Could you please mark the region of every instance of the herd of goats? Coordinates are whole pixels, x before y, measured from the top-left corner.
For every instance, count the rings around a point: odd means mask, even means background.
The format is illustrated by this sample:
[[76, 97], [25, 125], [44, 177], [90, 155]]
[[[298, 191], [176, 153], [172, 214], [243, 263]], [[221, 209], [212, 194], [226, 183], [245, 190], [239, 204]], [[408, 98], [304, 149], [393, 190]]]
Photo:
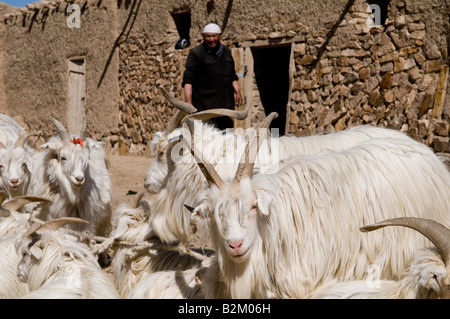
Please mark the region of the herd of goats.
[[[146, 173], [143, 187], [132, 200], [112, 209], [112, 190], [105, 147], [102, 143], [86, 137], [86, 129], [78, 136], [70, 134], [61, 123], [51, 118], [57, 132], [38, 148], [33, 141], [37, 132], [28, 132], [8, 115], [0, 116], [0, 298], [240, 298], [450, 298], [450, 162], [425, 145], [396, 130], [365, 125], [357, 126], [342, 131], [305, 137], [279, 136], [270, 133], [270, 123], [278, 115], [272, 112], [255, 128], [243, 130], [219, 130], [206, 121], [219, 115], [243, 120], [249, 112], [218, 109], [199, 112], [191, 105], [176, 99], [161, 86], [161, 93], [178, 109], [165, 130], [154, 134], [150, 146], [155, 157]], [[212, 249], [191, 248], [194, 234], [211, 244]], [[113, 269], [112, 277], [102, 269], [109, 265]]]

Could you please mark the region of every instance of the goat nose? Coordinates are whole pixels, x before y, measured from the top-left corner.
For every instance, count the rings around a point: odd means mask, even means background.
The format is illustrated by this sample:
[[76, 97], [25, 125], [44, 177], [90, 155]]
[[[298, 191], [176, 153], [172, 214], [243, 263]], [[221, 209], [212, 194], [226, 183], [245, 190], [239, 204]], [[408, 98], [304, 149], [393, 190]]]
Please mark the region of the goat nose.
[[10, 179], [11, 184], [16, 184], [20, 181], [19, 180], [18, 178], [13, 178], [15, 179]]
[[233, 249], [234, 250], [241, 248], [241, 247], [243, 243], [243, 241], [241, 240], [235, 240], [233, 241], [229, 241], [228, 243], [229, 247]]
[[75, 177], [76, 181], [80, 184], [83, 183], [84, 179], [84, 177], [82, 176], [77, 176], [79, 177]]

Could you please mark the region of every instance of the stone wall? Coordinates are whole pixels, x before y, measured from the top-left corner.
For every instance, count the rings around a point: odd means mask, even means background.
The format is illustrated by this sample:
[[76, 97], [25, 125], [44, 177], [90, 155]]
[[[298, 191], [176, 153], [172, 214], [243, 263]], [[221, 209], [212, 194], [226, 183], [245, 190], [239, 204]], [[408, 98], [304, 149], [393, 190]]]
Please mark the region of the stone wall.
[[[280, 0], [261, 1], [241, 0], [192, 1], [186, 0], [165, 1], [147, 0], [79, 0], [71, 1], [53, 0], [53, 8], [16, 10], [2, 16], [0, 34], [0, 89], [7, 96], [0, 99], [1, 110], [15, 116], [26, 116], [23, 121], [32, 129], [50, 130], [45, 123], [49, 113], [65, 119], [67, 110], [67, 59], [75, 55], [86, 56], [88, 132], [94, 138], [108, 140], [113, 152], [124, 154], [148, 154], [148, 144], [154, 132], [164, 129], [174, 111], [157, 89], [157, 84], [162, 84], [181, 100], [183, 92], [181, 84], [185, 61], [190, 49], [201, 42], [201, 30], [208, 21], [217, 23], [224, 29], [223, 40], [233, 51], [239, 74], [252, 69], [251, 48], [291, 45], [291, 73], [288, 103], [285, 110], [287, 116], [286, 133], [300, 136], [334, 131], [361, 124], [368, 124], [401, 130], [431, 146], [438, 152], [449, 152], [450, 87], [448, 83], [449, 47], [449, 7], [442, 1], [390, 0], [388, 19], [380, 27], [368, 28], [367, 2], [363, 0], [316, 1]], [[239, 80], [246, 102], [251, 103], [251, 117], [244, 125], [254, 125], [262, 119], [263, 110], [253, 72], [249, 72]], [[172, 13], [191, 12], [190, 48], [175, 50], [174, 46], [179, 37]], [[66, 7], [70, 1], [82, 6], [82, 27], [79, 31], [65, 27]]]
[[[343, 130], [347, 127], [363, 124], [368, 124], [401, 130], [433, 147], [438, 152], [450, 152], [449, 130], [450, 105], [444, 101], [448, 89], [448, 58], [445, 45], [440, 47], [427, 36], [426, 27], [431, 21], [425, 21], [422, 14], [411, 14], [396, 9], [397, 15], [390, 14], [384, 26], [375, 28], [367, 27], [366, 3], [361, 2], [352, 6], [337, 28], [332, 40], [327, 44], [323, 54], [319, 55], [327, 38], [322, 34], [309, 33], [304, 42], [295, 43], [294, 53], [296, 71], [289, 117], [289, 132], [296, 135], [307, 135], [325, 131]], [[403, 7], [405, 2], [398, 2], [398, 7]]]
[[[291, 43], [293, 47], [293, 70], [290, 97], [287, 110], [287, 133], [299, 136], [334, 131], [361, 124], [368, 124], [401, 130], [432, 147], [438, 152], [450, 152], [449, 133], [449, 103], [445, 101], [448, 90], [448, 57], [446, 41], [442, 41], [443, 30], [432, 24], [440, 21], [438, 16], [435, 20], [425, 20], [429, 15], [428, 8], [416, 7], [408, 1], [391, 1], [388, 18], [381, 27], [368, 28], [367, 21], [368, 16], [366, 1], [343, 2], [336, 4], [337, 9], [328, 8], [326, 17], [311, 19], [311, 11], [316, 11], [327, 4], [320, 2], [311, 7], [295, 2], [284, 2], [284, 6], [257, 8], [254, 2], [234, 3], [223, 37], [224, 42], [234, 50], [246, 47], [284, 43]], [[190, 49], [174, 50], [174, 44], [178, 38], [175, 27], [169, 18], [158, 42], [146, 41], [146, 34], [143, 30], [130, 36], [120, 48], [120, 116], [117, 148], [124, 152], [144, 152], [153, 132], [164, 128], [173, 112], [156, 88], [154, 84], [165, 84], [178, 98], [182, 98], [181, 78], [185, 59]], [[253, 113], [249, 125], [254, 125], [261, 120], [262, 106], [254, 79], [249, 92], [243, 92], [252, 102]], [[202, 8], [186, 5], [192, 14], [193, 21], [191, 47], [202, 42], [199, 33], [204, 16], [198, 14]], [[209, 15], [210, 21], [223, 22], [227, 2], [215, 1], [215, 8]]]
[[131, 36], [121, 46], [119, 55], [121, 63], [119, 70], [120, 87], [119, 106], [119, 128], [117, 132], [117, 137], [113, 137], [112, 147], [119, 150], [121, 154], [134, 153], [146, 153], [148, 150], [147, 146], [154, 132], [164, 130], [175, 111], [162, 95], [157, 86], [162, 85], [171, 92], [177, 99], [183, 99], [181, 84], [182, 71], [184, 67], [184, 61], [189, 49], [179, 50], [174, 49], [173, 43], [148, 43], [140, 37]]

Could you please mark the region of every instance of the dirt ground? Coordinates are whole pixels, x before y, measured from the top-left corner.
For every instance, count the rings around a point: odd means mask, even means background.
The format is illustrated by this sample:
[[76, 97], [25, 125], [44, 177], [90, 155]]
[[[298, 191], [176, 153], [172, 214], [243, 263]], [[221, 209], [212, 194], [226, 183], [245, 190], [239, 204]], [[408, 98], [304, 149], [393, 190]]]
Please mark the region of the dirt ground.
[[137, 192], [143, 189], [144, 179], [145, 174], [151, 163], [154, 158], [148, 157], [126, 156], [111, 154], [110, 153], [109, 158], [110, 165], [109, 169], [113, 192], [113, 212], [120, 203], [126, 201], [130, 201], [133, 197], [133, 195], [127, 195], [129, 191]]

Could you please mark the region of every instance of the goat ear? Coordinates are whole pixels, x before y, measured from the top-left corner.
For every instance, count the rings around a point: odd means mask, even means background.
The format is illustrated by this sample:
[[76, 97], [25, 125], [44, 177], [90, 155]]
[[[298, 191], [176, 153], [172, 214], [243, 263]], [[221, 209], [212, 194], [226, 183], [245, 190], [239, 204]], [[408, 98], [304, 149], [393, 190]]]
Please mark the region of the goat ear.
[[270, 212], [270, 206], [272, 202], [272, 196], [268, 193], [263, 191], [259, 191], [257, 194], [257, 199], [256, 204], [259, 210], [263, 215], [268, 216]]
[[35, 244], [30, 248], [30, 254], [35, 257], [35, 258], [39, 260], [42, 257], [43, 253], [42, 249]]
[[115, 229], [112, 234], [113, 237], [117, 239], [124, 235], [125, 233], [128, 229], [128, 221], [130, 220], [126, 219], [126, 221], [123, 217], [122, 219], [120, 219]]
[[210, 217], [211, 213], [211, 211], [206, 203], [203, 203], [194, 208], [189, 206], [185, 204], [184, 206], [191, 212], [191, 219], [196, 220], [196, 219], [205, 218], [205, 219]]
[[58, 139], [58, 140], [49, 141], [41, 145], [40, 148], [44, 149], [48, 149], [56, 151], [63, 147], [64, 145], [63, 141]]
[[31, 158], [27, 158], [25, 161], [26, 167], [27, 168], [29, 172], [33, 172], [34, 170], [34, 165], [33, 167], [34, 162]]

